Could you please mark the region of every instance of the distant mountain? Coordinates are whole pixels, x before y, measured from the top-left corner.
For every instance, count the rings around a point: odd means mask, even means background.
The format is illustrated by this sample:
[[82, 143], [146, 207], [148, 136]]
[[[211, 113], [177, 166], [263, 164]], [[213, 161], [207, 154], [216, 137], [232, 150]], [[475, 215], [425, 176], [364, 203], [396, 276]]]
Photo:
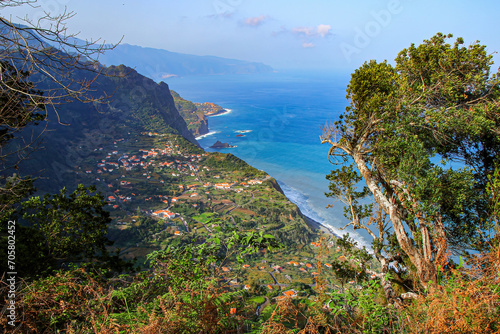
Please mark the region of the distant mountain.
[[172, 52], [160, 49], [148, 48], [126, 44], [121, 44], [99, 56], [99, 61], [107, 66], [123, 64], [134, 68], [141, 74], [151, 78], [156, 81], [160, 81], [173, 76], [206, 75], [245, 74], [270, 72], [274, 70], [269, 66], [261, 63], [244, 61], [217, 57], [213, 56], [199, 56]]

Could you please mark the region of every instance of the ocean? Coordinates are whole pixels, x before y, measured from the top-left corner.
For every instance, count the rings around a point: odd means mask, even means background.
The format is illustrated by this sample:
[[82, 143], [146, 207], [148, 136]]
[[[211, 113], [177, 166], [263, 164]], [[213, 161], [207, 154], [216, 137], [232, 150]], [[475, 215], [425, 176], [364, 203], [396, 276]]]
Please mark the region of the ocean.
[[[231, 153], [257, 168], [263, 170], [276, 179], [289, 199], [297, 205], [305, 215], [332, 229], [338, 236], [348, 232], [359, 244], [369, 247], [371, 242], [367, 234], [350, 229], [340, 230], [348, 221], [343, 216], [343, 204], [323, 195], [328, 191], [328, 182], [325, 177], [334, 166], [329, 163], [327, 154], [330, 146], [320, 144], [321, 129], [326, 123], [335, 121], [339, 114], [344, 111], [347, 104], [345, 92], [350, 76], [345, 74], [322, 72], [298, 72], [287, 71], [265, 74], [185, 77], [168, 79], [169, 86], [184, 98], [196, 102], [213, 102], [228, 110], [228, 113], [208, 118], [210, 133], [197, 139], [201, 146], [207, 151], [215, 151], [209, 148], [218, 140], [236, 147], [218, 150], [225, 153]], [[332, 203], [333, 208], [325, 208]]]

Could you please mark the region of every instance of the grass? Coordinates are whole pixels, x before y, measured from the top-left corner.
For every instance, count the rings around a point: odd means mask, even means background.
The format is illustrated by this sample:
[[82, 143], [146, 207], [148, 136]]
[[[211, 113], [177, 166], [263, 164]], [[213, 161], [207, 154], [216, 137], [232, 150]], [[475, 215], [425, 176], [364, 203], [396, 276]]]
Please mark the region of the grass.
[[[196, 216], [194, 216], [191, 218], [201, 223], [207, 224], [212, 218], [213, 218], [214, 214], [213, 212], [205, 212], [200, 215]], [[204, 226], [200, 224], [200, 227]]]
[[250, 303], [254, 303], [258, 305], [263, 304], [265, 301], [265, 297], [261, 296], [256, 296], [254, 297], [249, 299], [248, 302]]

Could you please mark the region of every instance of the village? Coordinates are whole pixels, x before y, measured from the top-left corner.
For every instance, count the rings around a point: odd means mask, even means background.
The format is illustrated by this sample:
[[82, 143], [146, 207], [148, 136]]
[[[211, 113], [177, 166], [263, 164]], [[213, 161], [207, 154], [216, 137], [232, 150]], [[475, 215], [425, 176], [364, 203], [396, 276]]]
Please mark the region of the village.
[[[84, 167], [84, 174], [92, 179], [105, 195], [113, 218], [112, 234], [141, 230], [138, 237], [134, 236], [121, 245], [123, 257], [129, 258], [163, 248], [174, 239], [195, 234], [208, 235], [219, 225], [225, 222], [246, 230], [259, 230], [272, 232], [275, 225], [260, 214], [264, 209], [285, 200], [284, 195], [278, 193], [270, 197], [276, 191], [270, 184], [272, 178], [264, 172], [244, 173], [220, 168], [217, 161], [222, 155], [200, 151], [187, 152], [178, 137], [141, 132], [141, 143], [131, 143], [125, 138], [114, 140], [111, 147], [94, 147], [94, 163]], [[264, 254], [268, 260], [251, 261], [237, 266], [230, 264], [219, 269], [227, 283], [235, 288], [247, 290], [251, 288], [251, 281], [257, 281], [259, 286], [276, 298], [297, 296], [300, 290], [288, 288], [296, 284], [315, 285], [317, 276], [332, 269], [332, 264], [327, 262], [318, 264], [316, 259], [321, 243], [312, 242], [308, 245], [298, 245], [296, 255], [270, 254]], [[348, 261], [339, 253], [336, 257], [341, 261]], [[345, 283], [355, 284], [354, 280]], [[328, 248], [333, 247], [330, 241]]]
[[[128, 196], [121, 194], [127, 192], [122, 190], [134, 190], [134, 183], [138, 183], [138, 181], [155, 182], [165, 185], [165, 180], [156, 173], [160, 168], [162, 174], [171, 176], [170, 181], [174, 178], [179, 182], [173, 186], [179, 189], [177, 196], [154, 195], [144, 198], [144, 201], [151, 201], [157, 198], [166, 204], [165, 208], [148, 212], [154, 217], [171, 219], [179, 215], [168, 210], [175, 203], [180, 204], [189, 199], [197, 200], [203, 197], [202, 193], [209, 195], [211, 190], [218, 190], [233, 191], [237, 193], [246, 192], [249, 187], [261, 184], [270, 177], [268, 176], [262, 179], [246, 179], [242, 182], [222, 180], [220, 175], [209, 176], [206, 174], [212, 170], [206, 166], [201, 167], [202, 173], [200, 173], [200, 162], [209, 154], [187, 154], [179, 151], [179, 145], [167, 142], [162, 149], [153, 148], [139, 149], [137, 153], [121, 152], [114, 150], [106, 154], [104, 158], [98, 161], [93, 169], [86, 169], [85, 174], [98, 174], [94, 181], [105, 182], [109, 193], [107, 200], [114, 209], [118, 209], [121, 204], [130, 202], [138, 196], [133, 192]], [[119, 139], [114, 142], [115, 146], [125, 139]], [[148, 136], [159, 136], [155, 133], [147, 133]], [[104, 151], [101, 146], [93, 151]], [[190, 184], [185, 184], [185, 180], [194, 181]], [[202, 180], [200, 174], [204, 176]]]

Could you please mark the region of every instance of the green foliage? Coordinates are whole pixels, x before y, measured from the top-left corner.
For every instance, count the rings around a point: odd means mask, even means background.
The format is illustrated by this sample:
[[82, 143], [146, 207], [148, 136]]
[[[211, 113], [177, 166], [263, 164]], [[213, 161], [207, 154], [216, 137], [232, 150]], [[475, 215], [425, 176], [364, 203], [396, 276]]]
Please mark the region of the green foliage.
[[23, 178], [17, 174], [13, 174], [12, 176], [1, 176], [4, 178], [5, 182], [0, 192], [0, 201], [2, 209], [0, 212], [0, 234], [5, 231], [7, 221], [17, 219], [16, 212], [16, 208], [21, 200], [32, 194], [35, 190], [32, 178], [28, 177]]
[[[105, 247], [111, 243], [107, 238], [107, 225], [110, 221], [109, 213], [102, 208], [106, 205], [101, 194], [94, 193], [96, 188], [80, 185], [74, 192], [68, 195], [65, 188], [58, 194], [52, 196], [48, 194], [42, 197], [32, 197], [25, 201], [15, 214], [22, 215], [27, 225], [16, 224], [16, 256], [24, 261], [19, 261], [18, 272], [25, 277], [45, 275], [62, 266], [66, 266], [70, 263], [77, 263], [93, 259], [98, 257], [116, 260], [106, 252]], [[2, 251], [8, 248], [3, 246], [7, 239], [2, 237]], [[6, 271], [4, 267], [2, 262], [2, 271]]]
[[335, 240], [341, 255], [339, 257], [329, 260], [336, 277], [341, 281], [343, 286], [348, 281], [353, 281], [358, 284], [364, 281], [369, 277], [366, 271], [368, 262], [372, 260], [373, 257], [368, 252], [365, 247], [361, 248], [357, 248], [357, 242], [350, 238], [348, 233], [343, 236], [343, 237]]
[[[463, 39], [459, 37], [453, 45], [447, 44], [445, 40], [453, 35], [438, 34], [418, 47], [413, 45], [409, 48], [401, 51], [396, 60], [400, 89], [405, 106], [405, 121], [402, 126], [404, 130], [395, 133], [411, 143], [407, 150], [414, 156], [422, 156], [417, 160], [408, 158], [404, 168], [405, 173], [404, 182], [415, 188], [415, 195], [421, 202], [424, 212], [439, 212], [443, 217], [451, 244], [465, 245], [474, 248], [482, 238], [476, 232], [491, 227], [488, 223], [489, 212], [487, 208], [488, 197], [485, 191], [487, 175], [493, 173], [494, 161], [500, 152], [500, 139], [498, 132], [500, 118], [496, 105], [498, 97], [498, 78], [496, 74], [491, 75], [492, 56], [487, 53], [486, 47], [476, 42], [465, 48]], [[456, 161], [463, 162], [467, 168], [441, 168], [424, 158], [433, 154]], [[407, 181], [417, 176], [418, 182]]]
[[266, 249], [272, 251], [283, 247], [272, 235], [254, 232], [254, 231], [241, 234], [236, 230], [232, 228], [223, 228], [217, 226], [214, 232], [209, 238], [194, 240], [188, 243], [184, 243], [178, 246], [169, 246], [166, 250], [153, 252], [148, 255], [148, 259], [153, 265], [157, 265], [162, 262], [168, 261], [172, 269], [179, 273], [179, 277], [171, 278], [175, 281], [179, 280], [182, 281], [189, 277], [196, 280], [206, 276], [215, 277], [217, 272], [222, 268], [231, 257], [239, 263], [243, 263], [243, 256], [257, 253], [261, 249]]
[[262, 176], [266, 175], [265, 172], [260, 171], [253, 167], [249, 165], [245, 162], [232, 154], [213, 153], [206, 159], [205, 164], [206, 166], [220, 169], [224, 171], [240, 171], [244, 172], [246, 177], [255, 177]]
[[356, 308], [363, 319], [362, 328], [363, 333], [377, 333], [390, 332], [393, 327], [393, 322], [397, 321], [397, 315], [394, 309], [385, 305], [383, 305], [378, 297], [382, 288], [378, 280], [371, 280], [363, 284], [361, 292], [358, 294], [358, 298], [356, 302]]
[[47, 194], [42, 197], [32, 197], [23, 204], [23, 218], [29, 222], [29, 227], [39, 231], [44, 238], [47, 247], [52, 257], [56, 259], [72, 259], [76, 260], [81, 257], [92, 258], [96, 252], [103, 252], [105, 247], [109, 242], [106, 237], [107, 225], [110, 221], [109, 213], [102, 208], [107, 204], [101, 194], [91, 193], [96, 191], [95, 187], [86, 187], [80, 184], [75, 191], [68, 195], [65, 187], [58, 194], [51, 196]]
[[496, 228], [497, 236], [500, 231], [499, 219], [500, 217], [500, 168], [497, 161], [493, 174], [488, 176], [488, 185], [486, 190], [490, 200], [489, 206], [492, 213], [492, 218], [496, 224]]
[[353, 226], [354, 229], [359, 228], [359, 221], [366, 218], [370, 217], [373, 208], [373, 204], [362, 204], [359, 202], [370, 194], [368, 187], [364, 186], [360, 192], [355, 189], [362, 179], [362, 177], [356, 172], [355, 168], [352, 164], [347, 166], [342, 166], [340, 169], [332, 170], [330, 174], [326, 176], [326, 179], [330, 181], [329, 188], [331, 192], [325, 193], [326, 196], [340, 199], [343, 203], [347, 204], [344, 208], [344, 215], [349, 221], [356, 222]]
[[[371, 146], [371, 156], [376, 157], [371, 164], [384, 174], [384, 180], [398, 179], [406, 185], [418, 206], [418, 210], [408, 210], [409, 215], [424, 211], [430, 216], [441, 213], [448, 225], [449, 236], [454, 240], [455, 236], [466, 232], [468, 238], [473, 237], [471, 224], [482, 226], [479, 217], [484, 214], [484, 195], [484, 176], [491, 173], [493, 160], [499, 152], [499, 139], [496, 133], [499, 123], [498, 113], [493, 110], [497, 79], [495, 75], [490, 77], [491, 56], [487, 55], [485, 46], [475, 43], [468, 47], [461, 47], [463, 40], [459, 37], [452, 47], [444, 41], [452, 36], [438, 34], [418, 47], [414, 45], [398, 54], [395, 68], [385, 63], [378, 64], [374, 62], [366, 63], [354, 73], [347, 91], [353, 106], [346, 109], [346, 114], [338, 124], [350, 136], [368, 136], [364, 145]], [[436, 155], [464, 162], [475, 169], [442, 168], [432, 160]], [[347, 127], [353, 127], [353, 132], [348, 131]]]
[[361, 283], [359, 290], [350, 288], [345, 290], [341, 293], [334, 293], [330, 294], [330, 298], [326, 305], [327, 305], [329, 313], [335, 316], [335, 322], [338, 327], [346, 329], [348, 328], [352, 331], [356, 330], [363, 333], [386, 333], [393, 332], [397, 318], [397, 311], [381, 303], [379, 297], [381, 288], [380, 283], [376, 280]]
[[109, 236], [114, 242], [117, 245], [121, 247], [127, 246], [134, 245], [140, 242], [146, 243], [151, 240], [152, 235], [161, 232], [164, 228], [165, 225], [150, 217], [145, 215], [141, 212], [138, 218], [136, 223], [131, 227], [121, 231], [117, 231]]
[[[354, 228], [365, 228], [375, 240], [376, 256], [383, 259], [382, 250], [393, 256], [400, 252], [414, 267], [422, 284], [435, 278], [438, 266], [445, 266], [448, 249], [458, 252], [467, 249], [481, 250], [488, 242], [488, 232], [493, 226], [493, 213], [487, 189], [488, 181], [494, 170], [495, 162], [500, 153], [500, 115], [498, 111], [499, 81], [498, 75], [489, 73], [492, 63], [485, 46], [476, 42], [465, 48], [460, 37], [452, 46], [445, 41], [453, 36], [439, 33], [418, 46], [412, 45], [398, 54], [395, 67], [385, 62], [370, 61], [364, 64], [352, 74], [346, 93], [350, 104], [336, 122], [325, 130], [322, 142], [331, 144], [329, 155], [331, 162], [344, 166], [327, 176], [331, 183], [329, 196], [338, 198], [346, 204], [345, 214]], [[370, 205], [367, 194], [378, 205]]]

